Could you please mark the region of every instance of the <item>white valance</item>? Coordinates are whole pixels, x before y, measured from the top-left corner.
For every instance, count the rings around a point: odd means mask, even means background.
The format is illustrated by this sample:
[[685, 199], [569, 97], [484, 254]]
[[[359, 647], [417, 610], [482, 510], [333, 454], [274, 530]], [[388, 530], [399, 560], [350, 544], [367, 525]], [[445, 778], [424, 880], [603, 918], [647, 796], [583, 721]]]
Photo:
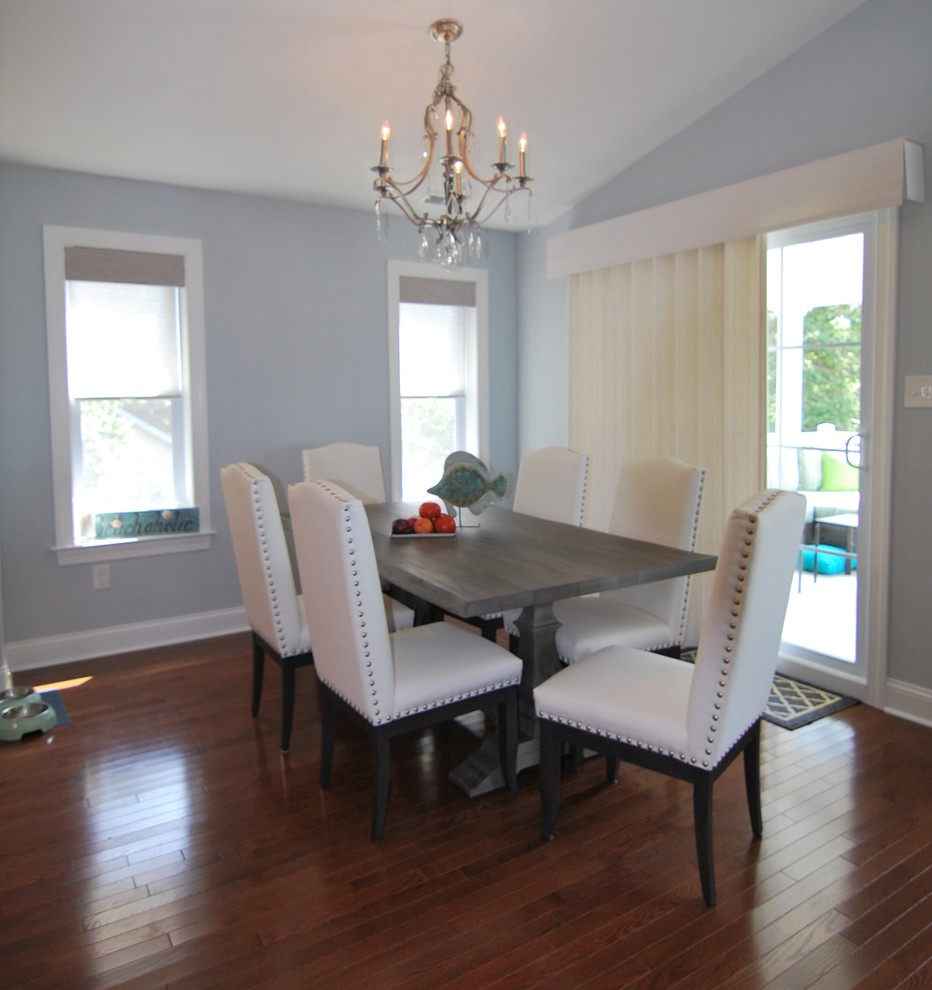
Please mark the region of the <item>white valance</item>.
[[671, 202], [553, 236], [548, 239], [547, 275], [553, 277], [585, 272], [711, 245], [816, 221], [901, 205], [904, 199], [924, 202], [922, 145], [903, 139], [897, 139]]

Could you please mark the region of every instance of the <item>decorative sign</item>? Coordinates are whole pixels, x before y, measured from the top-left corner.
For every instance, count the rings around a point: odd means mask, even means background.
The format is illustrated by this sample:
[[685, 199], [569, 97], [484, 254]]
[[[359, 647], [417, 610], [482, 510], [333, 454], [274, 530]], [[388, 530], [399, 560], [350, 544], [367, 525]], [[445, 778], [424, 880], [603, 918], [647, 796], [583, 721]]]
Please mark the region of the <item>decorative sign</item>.
[[95, 539], [101, 540], [130, 539], [194, 533], [199, 531], [199, 508], [176, 508], [172, 509], [107, 513], [95, 514]]

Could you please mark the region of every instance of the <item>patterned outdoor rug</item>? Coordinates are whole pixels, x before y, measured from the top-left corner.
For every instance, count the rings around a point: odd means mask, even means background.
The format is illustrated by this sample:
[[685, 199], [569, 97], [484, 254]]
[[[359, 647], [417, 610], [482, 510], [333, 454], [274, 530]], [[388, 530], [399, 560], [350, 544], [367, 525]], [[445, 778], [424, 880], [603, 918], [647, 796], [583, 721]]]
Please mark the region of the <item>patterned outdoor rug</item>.
[[857, 699], [837, 694], [776, 673], [766, 709], [763, 716], [765, 720], [790, 730], [809, 724], [823, 717], [859, 703]]
[[[763, 716], [765, 720], [784, 728], [792, 730], [859, 703], [856, 699], [831, 692], [780, 674], [775, 674], [770, 694]], [[680, 658], [694, 663], [696, 649], [683, 649]]]

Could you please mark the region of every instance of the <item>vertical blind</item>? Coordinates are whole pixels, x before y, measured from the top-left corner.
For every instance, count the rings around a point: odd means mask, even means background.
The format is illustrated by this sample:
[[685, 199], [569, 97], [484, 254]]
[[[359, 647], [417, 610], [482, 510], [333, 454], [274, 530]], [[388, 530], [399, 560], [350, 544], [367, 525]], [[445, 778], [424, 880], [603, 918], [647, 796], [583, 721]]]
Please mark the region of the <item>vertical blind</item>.
[[[619, 468], [625, 461], [666, 454], [707, 470], [698, 540], [699, 550], [716, 553], [729, 511], [762, 487], [764, 476], [763, 422], [765, 389], [764, 280], [765, 246], [763, 237], [753, 237], [571, 276], [570, 281], [570, 447], [592, 455], [588, 524], [605, 530], [608, 526]], [[709, 575], [692, 579], [690, 634], [696, 636], [710, 581]]]

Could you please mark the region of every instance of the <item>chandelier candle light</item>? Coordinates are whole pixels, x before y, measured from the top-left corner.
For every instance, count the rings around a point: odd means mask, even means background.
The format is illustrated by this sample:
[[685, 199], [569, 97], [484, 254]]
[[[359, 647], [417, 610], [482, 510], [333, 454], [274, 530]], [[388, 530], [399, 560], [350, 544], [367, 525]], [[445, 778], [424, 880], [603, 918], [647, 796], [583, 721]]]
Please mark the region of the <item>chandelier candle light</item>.
[[[526, 170], [527, 137], [522, 133], [519, 143], [518, 175], [513, 174], [514, 165], [507, 161], [507, 127], [502, 117], [498, 119], [498, 160], [491, 175], [485, 179], [478, 173], [471, 160], [475, 139], [472, 129], [472, 112], [457, 96], [452, 80], [451, 45], [462, 33], [462, 25], [453, 19], [435, 21], [430, 30], [431, 38], [445, 45], [445, 59], [432, 100], [425, 110], [423, 165], [414, 178], [404, 181], [394, 178], [389, 163], [389, 143], [391, 129], [387, 121], [382, 125], [379, 164], [370, 170], [377, 174], [374, 182], [377, 231], [382, 232], [381, 204], [384, 199], [396, 204], [406, 218], [420, 230], [419, 256], [437, 261], [446, 269], [460, 265], [468, 256], [480, 261], [484, 252], [482, 225], [503, 207], [506, 221], [511, 218], [510, 199], [514, 192], [526, 191], [530, 197], [530, 177]], [[419, 211], [410, 200], [413, 194], [427, 182], [425, 204], [443, 209], [439, 216]], [[443, 154], [436, 158], [439, 127], [444, 131]], [[473, 209], [468, 206], [475, 190], [479, 198]], [[439, 181], [440, 189], [431, 188], [434, 181]]]

